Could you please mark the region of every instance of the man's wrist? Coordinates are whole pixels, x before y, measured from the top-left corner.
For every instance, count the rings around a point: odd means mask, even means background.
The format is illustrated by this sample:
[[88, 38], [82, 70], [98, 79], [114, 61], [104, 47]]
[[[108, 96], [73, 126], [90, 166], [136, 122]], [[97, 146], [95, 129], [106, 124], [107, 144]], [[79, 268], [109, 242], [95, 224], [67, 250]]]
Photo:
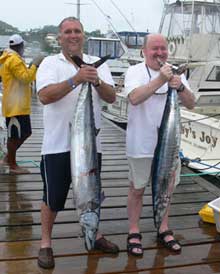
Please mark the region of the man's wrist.
[[93, 85], [95, 86], [93, 87], [98, 87], [102, 84], [102, 80], [99, 78], [98, 77], [96, 81]]
[[184, 84], [181, 83], [181, 84], [177, 90], [178, 94], [180, 92], [183, 92], [185, 88]]
[[76, 84], [74, 82], [73, 78], [69, 78], [67, 81], [69, 85], [72, 89], [75, 89], [76, 88]]

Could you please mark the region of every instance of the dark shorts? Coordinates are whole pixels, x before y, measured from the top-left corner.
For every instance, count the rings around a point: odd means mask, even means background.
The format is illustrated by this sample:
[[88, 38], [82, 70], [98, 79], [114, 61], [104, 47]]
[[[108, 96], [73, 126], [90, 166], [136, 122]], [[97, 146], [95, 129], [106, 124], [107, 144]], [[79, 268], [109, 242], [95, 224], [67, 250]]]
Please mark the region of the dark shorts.
[[15, 139], [22, 139], [27, 137], [31, 135], [32, 134], [30, 116], [28, 115], [23, 115], [19, 116], [9, 117], [6, 118], [6, 122], [8, 138]]
[[[40, 166], [42, 179], [44, 184], [43, 189], [43, 200], [51, 210], [57, 212], [63, 210], [64, 208], [67, 197], [71, 182], [71, 177], [70, 156], [70, 152], [63, 153], [43, 155], [42, 157]], [[101, 171], [101, 158], [102, 154], [98, 152], [98, 160], [99, 168]]]

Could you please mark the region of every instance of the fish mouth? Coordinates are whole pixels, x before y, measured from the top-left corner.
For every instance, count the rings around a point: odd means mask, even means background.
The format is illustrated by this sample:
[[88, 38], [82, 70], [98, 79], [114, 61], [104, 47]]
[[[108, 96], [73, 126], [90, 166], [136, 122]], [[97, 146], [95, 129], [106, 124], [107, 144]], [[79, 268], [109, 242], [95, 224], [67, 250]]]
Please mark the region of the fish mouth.
[[166, 63], [161, 60], [161, 57], [156, 57], [156, 59], [160, 67], [161, 67]]

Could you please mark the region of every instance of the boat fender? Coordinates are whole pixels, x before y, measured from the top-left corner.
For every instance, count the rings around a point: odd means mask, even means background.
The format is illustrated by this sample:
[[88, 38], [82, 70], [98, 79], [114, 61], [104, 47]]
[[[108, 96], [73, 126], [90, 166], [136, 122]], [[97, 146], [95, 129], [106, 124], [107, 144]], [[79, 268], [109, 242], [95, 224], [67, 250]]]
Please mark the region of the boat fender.
[[176, 51], [176, 45], [174, 41], [170, 41], [172, 42], [169, 42], [168, 47], [168, 51], [169, 55], [174, 55]]

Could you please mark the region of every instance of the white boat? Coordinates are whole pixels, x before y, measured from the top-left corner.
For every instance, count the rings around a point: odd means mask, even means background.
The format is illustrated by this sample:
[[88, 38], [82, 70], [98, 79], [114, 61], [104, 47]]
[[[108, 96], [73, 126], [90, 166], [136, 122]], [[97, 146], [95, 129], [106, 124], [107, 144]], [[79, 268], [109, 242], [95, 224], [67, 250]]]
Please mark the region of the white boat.
[[168, 38], [169, 61], [176, 64], [187, 62], [189, 66], [188, 75], [188, 80], [196, 98], [196, 106], [194, 110], [190, 111], [183, 108], [181, 111], [182, 125], [181, 148], [183, 156], [191, 167], [210, 174], [220, 173], [220, 72], [220, 18], [219, 14], [220, 6], [220, 1], [209, 0], [203, 1], [167, 1], [165, 4], [159, 31]]
[[[182, 129], [181, 153], [185, 162], [191, 167], [212, 175], [220, 174], [220, 75], [220, 1], [213, 0], [195, 1], [165, 1], [159, 32], [166, 36], [168, 41], [169, 59], [170, 63], [175, 64], [188, 63], [189, 68], [187, 72], [188, 80], [196, 98], [196, 106], [194, 110], [190, 111], [181, 107]], [[103, 106], [103, 116], [116, 122], [126, 125], [127, 121], [127, 99], [119, 92], [123, 90], [123, 69], [120, 76], [115, 77], [118, 88], [117, 98], [115, 103]], [[134, 57], [141, 53], [137, 45], [126, 50], [126, 46], [122, 45], [127, 53], [122, 55], [115, 63], [119, 62], [126, 59], [128, 63], [141, 62], [140, 55], [136, 60]], [[129, 54], [133, 56], [130, 60], [127, 58]], [[136, 54], [131, 54], [132, 50]], [[103, 56], [107, 53], [103, 51]]]

